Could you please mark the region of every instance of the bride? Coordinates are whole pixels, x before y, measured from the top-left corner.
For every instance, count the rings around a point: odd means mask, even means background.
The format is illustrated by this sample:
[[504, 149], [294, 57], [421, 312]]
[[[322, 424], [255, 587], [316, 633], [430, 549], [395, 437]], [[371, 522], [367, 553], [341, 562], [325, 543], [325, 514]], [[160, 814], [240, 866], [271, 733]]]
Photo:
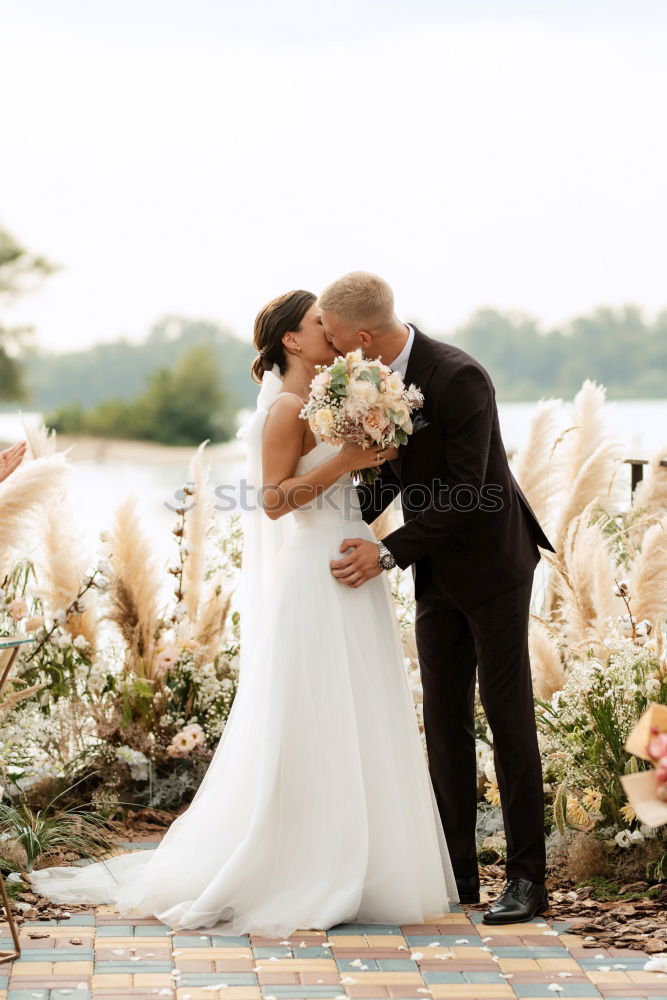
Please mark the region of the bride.
[[440, 916], [458, 896], [406, 674], [393, 605], [385, 573], [355, 590], [335, 580], [328, 567], [354, 522], [354, 535], [373, 539], [372, 530], [363, 522], [351, 473], [394, 456], [388, 451], [349, 445], [336, 447], [318, 439], [299, 415], [317, 364], [332, 362], [334, 354], [324, 335], [314, 294], [295, 290], [268, 304], [256, 318], [254, 376], [261, 384], [256, 411], [239, 433], [248, 447], [248, 509], [243, 512], [244, 548], [239, 599], [242, 649], [237, 693], [214, 757], [190, 806], [173, 822], [157, 849], [124, 854], [85, 866], [47, 868], [30, 875], [34, 890], [58, 903], [113, 903], [124, 916], [154, 916], [175, 929], [216, 928], [221, 934], [285, 937], [301, 929], [326, 929], [345, 922], [418, 924]]

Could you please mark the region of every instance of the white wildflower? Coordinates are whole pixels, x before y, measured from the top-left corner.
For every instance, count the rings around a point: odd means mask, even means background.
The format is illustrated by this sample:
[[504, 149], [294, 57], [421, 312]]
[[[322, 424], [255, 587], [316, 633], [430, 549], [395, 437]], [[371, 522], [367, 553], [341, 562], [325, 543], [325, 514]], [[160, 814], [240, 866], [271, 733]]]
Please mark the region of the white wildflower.
[[131, 776], [134, 780], [139, 781], [147, 780], [149, 775], [148, 768], [148, 759], [143, 753], [128, 746], [121, 746], [116, 749], [116, 755], [118, 760], [123, 761], [129, 765]]

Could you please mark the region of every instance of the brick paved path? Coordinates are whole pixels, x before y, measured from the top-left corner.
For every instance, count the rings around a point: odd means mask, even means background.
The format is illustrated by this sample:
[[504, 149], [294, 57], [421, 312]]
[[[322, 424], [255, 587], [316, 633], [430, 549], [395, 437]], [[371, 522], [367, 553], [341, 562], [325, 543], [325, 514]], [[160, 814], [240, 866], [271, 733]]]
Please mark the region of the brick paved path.
[[[493, 929], [481, 924], [481, 914], [458, 907], [432, 924], [406, 926], [349, 924], [323, 932], [303, 930], [282, 941], [254, 936], [232, 937], [211, 936], [202, 931], [174, 933], [157, 921], [120, 919], [111, 907], [98, 907], [93, 914], [74, 914], [69, 920], [24, 923], [21, 929], [23, 955], [12, 965], [0, 965], [0, 1000], [125, 1000], [162, 997], [178, 1000], [387, 1000], [512, 1000], [516, 998], [560, 997], [569, 1000], [594, 997], [667, 998], [667, 975], [641, 971], [648, 956], [637, 951], [583, 947], [583, 938], [568, 932], [568, 925], [537, 919], [529, 923]], [[10, 947], [6, 923], [0, 929], [2, 947]], [[30, 938], [38, 929], [45, 937]]]

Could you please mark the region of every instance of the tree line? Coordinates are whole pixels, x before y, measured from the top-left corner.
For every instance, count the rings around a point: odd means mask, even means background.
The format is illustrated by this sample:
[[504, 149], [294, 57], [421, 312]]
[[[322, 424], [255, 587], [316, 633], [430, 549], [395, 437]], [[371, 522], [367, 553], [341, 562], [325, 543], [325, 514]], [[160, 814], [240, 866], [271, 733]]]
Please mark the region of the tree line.
[[444, 339], [452, 341], [478, 359], [488, 370], [495, 382], [498, 398], [507, 401], [531, 401], [546, 397], [572, 398], [586, 377], [606, 385], [610, 399], [647, 398], [664, 398], [667, 394], [667, 309], [660, 312], [653, 321], [648, 321], [639, 307], [627, 305], [619, 308], [602, 307], [559, 326], [544, 330], [535, 318], [522, 313], [506, 312], [488, 308], [479, 310], [464, 324]]
[[[254, 354], [252, 346], [215, 321], [170, 315], [157, 321], [140, 344], [121, 339], [82, 350], [58, 354], [37, 350], [32, 331], [3, 322], [2, 307], [33, 287], [55, 269], [48, 261], [24, 249], [11, 235], [0, 228], [0, 406], [10, 408], [18, 402], [45, 413], [48, 422], [62, 432], [147, 439], [166, 443], [193, 444], [207, 437], [214, 441], [228, 439], [234, 432], [234, 416], [240, 407], [254, 406], [257, 388], [248, 375]], [[476, 311], [466, 323], [444, 334], [426, 330], [465, 349], [489, 370], [500, 400], [531, 401], [550, 396], [572, 398], [586, 377], [605, 384], [610, 398], [664, 398], [667, 394], [667, 309], [649, 321], [638, 306], [628, 305], [617, 308], [602, 307], [556, 327], [544, 330], [537, 319], [525, 313], [486, 308]]]

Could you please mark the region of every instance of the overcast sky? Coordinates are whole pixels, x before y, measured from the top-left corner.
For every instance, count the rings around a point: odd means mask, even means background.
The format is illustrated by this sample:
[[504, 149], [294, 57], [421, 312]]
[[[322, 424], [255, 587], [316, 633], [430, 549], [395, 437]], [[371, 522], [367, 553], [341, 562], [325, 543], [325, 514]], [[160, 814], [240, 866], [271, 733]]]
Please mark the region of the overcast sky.
[[166, 312], [213, 318], [248, 337], [256, 312], [267, 299], [296, 286], [315, 290], [349, 269], [381, 272], [395, 287], [399, 311], [432, 332], [446, 331], [484, 304], [526, 310], [552, 323], [603, 303], [637, 302], [651, 312], [667, 305], [664, 241], [667, 224], [667, 134], [664, 123], [667, 88], [667, 3], [580, 0], [393, 0], [283, 0], [192, 0], [149, 2], [138, 0], [0, 0], [0, 91], [3, 97], [0, 161], [0, 222], [31, 249], [49, 255], [63, 270], [19, 307], [16, 316], [36, 321], [41, 345], [61, 351], [124, 335], [137, 338]]

